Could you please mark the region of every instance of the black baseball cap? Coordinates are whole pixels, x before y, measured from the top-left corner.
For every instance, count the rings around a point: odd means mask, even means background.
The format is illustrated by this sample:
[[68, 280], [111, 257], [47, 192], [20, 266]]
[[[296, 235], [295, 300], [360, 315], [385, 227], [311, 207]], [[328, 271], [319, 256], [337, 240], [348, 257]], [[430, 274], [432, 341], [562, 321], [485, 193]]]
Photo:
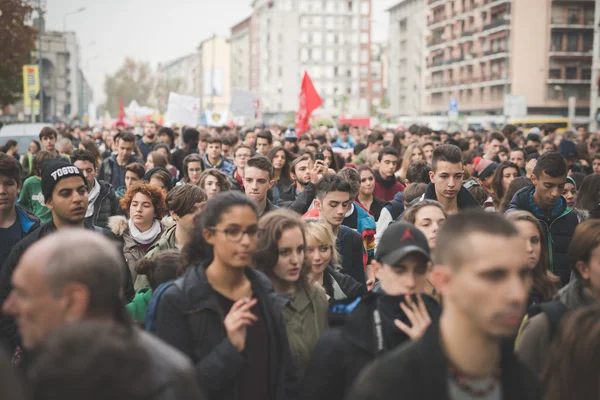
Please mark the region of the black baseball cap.
[[431, 260], [429, 244], [423, 233], [412, 224], [405, 222], [395, 222], [388, 227], [383, 234], [376, 251], [375, 258], [379, 262], [393, 266], [409, 254], [415, 253], [422, 254], [427, 260]]

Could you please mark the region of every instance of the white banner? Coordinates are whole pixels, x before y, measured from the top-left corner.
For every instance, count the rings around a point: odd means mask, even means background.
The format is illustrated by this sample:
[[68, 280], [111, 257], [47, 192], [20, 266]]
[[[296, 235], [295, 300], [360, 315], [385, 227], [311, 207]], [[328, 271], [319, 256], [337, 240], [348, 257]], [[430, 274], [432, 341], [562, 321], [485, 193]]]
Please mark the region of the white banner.
[[226, 110], [222, 113], [214, 112], [212, 112], [212, 110], [205, 110], [206, 124], [209, 126], [222, 126], [227, 124], [228, 120], [228, 110]]
[[165, 126], [170, 126], [173, 124], [179, 124], [197, 127], [198, 123], [200, 106], [200, 98], [178, 94], [171, 92], [169, 94], [167, 109], [165, 117]]

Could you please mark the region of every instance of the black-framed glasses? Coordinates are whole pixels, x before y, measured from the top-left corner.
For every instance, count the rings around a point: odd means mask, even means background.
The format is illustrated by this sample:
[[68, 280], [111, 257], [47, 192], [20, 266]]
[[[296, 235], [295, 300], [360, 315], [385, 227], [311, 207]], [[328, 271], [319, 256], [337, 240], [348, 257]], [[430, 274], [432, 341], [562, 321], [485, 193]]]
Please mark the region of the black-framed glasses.
[[257, 225], [253, 225], [243, 230], [237, 226], [233, 227], [229, 227], [224, 229], [211, 228], [209, 229], [215, 232], [220, 232], [224, 233], [227, 239], [232, 242], [239, 242], [246, 233], [249, 238], [255, 238], [261, 230]]

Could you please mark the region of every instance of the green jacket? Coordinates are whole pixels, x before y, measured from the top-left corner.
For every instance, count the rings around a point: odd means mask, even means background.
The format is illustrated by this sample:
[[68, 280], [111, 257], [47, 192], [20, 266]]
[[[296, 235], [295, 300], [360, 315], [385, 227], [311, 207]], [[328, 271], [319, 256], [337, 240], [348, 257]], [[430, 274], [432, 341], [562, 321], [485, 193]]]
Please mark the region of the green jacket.
[[41, 178], [35, 176], [31, 176], [24, 181], [19, 197], [18, 203], [21, 207], [37, 216], [43, 225], [52, 221], [52, 211], [46, 207], [44, 203], [44, 197], [42, 193]]
[[125, 306], [135, 322], [139, 322], [143, 324], [144, 322], [148, 307], [149, 304], [152, 297], [152, 289], [148, 287], [149, 288], [143, 288], [137, 291], [135, 296], [133, 300]]
[[327, 327], [327, 320], [328, 300], [325, 292], [320, 286], [310, 285], [306, 289], [301, 286], [286, 305], [283, 310], [283, 317], [286, 328], [287, 335], [298, 379], [303, 379], [305, 370], [308, 366], [310, 358], [320, 336]]

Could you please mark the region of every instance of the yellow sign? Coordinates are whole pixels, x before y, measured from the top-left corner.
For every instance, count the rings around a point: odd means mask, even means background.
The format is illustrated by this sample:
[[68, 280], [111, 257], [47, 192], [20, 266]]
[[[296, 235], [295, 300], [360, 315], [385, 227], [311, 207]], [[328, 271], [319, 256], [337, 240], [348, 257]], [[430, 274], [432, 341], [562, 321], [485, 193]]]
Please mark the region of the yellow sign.
[[33, 106], [33, 115], [39, 115], [40, 105], [39, 94], [40, 90], [39, 69], [37, 65], [25, 65], [23, 69], [24, 105], [24, 111], [26, 115], [31, 115]]

